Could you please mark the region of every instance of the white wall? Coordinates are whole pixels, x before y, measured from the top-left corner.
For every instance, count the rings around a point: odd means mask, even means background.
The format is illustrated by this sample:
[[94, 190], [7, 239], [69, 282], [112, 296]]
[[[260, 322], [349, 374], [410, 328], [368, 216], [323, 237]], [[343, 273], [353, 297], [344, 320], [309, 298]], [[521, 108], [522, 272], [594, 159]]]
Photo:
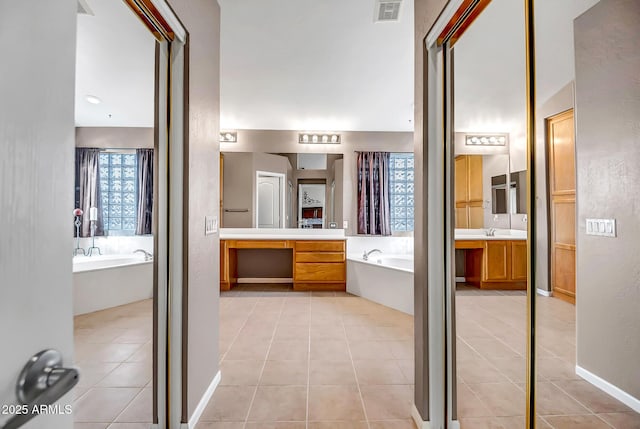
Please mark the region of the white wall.
[[[76, 34], [76, 0], [0, 1], [0, 161], [0, 297], [0, 337], [2, 341], [2, 353], [0, 369], [0, 404], [16, 404], [15, 385], [17, 376], [32, 355], [46, 348], [55, 347], [62, 353], [66, 365], [73, 363], [72, 275], [71, 256], [74, 165], [74, 89]], [[73, 424], [71, 415], [42, 415], [23, 427], [57, 429], [70, 428]], [[68, 394], [59, 404], [70, 404], [73, 398]], [[0, 426], [9, 417], [0, 414]]]

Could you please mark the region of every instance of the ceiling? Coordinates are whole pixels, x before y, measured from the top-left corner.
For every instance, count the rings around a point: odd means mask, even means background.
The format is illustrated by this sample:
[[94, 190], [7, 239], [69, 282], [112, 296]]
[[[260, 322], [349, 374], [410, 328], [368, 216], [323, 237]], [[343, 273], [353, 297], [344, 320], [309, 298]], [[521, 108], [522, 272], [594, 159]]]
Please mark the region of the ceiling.
[[[94, 15], [78, 14], [77, 26], [76, 97], [75, 126], [111, 126], [152, 127], [154, 123], [154, 73], [155, 39], [122, 0], [86, 0]], [[101, 99], [101, 104], [92, 104], [86, 101], [86, 95], [92, 95]]]
[[[413, 0], [403, 0], [399, 22], [374, 23], [374, 0], [218, 0], [221, 7], [221, 128], [226, 129], [272, 129], [318, 131], [413, 131]], [[153, 79], [154, 39], [121, 0], [87, 0], [95, 16], [79, 15], [76, 96], [76, 126], [153, 126]], [[493, 0], [455, 46], [456, 131], [510, 132], [515, 135], [524, 135], [524, 92], [524, 38], [522, 1]], [[574, 78], [572, 20], [598, 0], [562, 0], [562, 9], [557, 0], [537, 0], [536, 5], [537, 66], [537, 96], [539, 105]], [[85, 100], [85, 95], [96, 95], [103, 102], [95, 106]]]

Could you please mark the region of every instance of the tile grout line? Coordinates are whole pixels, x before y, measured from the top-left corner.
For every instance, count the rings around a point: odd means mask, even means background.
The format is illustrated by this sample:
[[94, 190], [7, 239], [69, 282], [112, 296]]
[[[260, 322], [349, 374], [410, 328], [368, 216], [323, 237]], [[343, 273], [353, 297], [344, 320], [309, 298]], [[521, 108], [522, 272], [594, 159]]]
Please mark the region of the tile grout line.
[[344, 322], [343, 316], [341, 313], [341, 322], [344, 333], [350, 360], [354, 374], [356, 385], [360, 399], [366, 423], [368, 429], [371, 429], [371, 427], [368, 416], [362, 393], [361, 389], [352, 354], [349, 340]]
[[608, 426], [615, 429], [615, 427], [611, 424], [598, 415], [600, 414], [598, 413], [597, 413], [577, 398], [576, 398], [560, 386], [553, 381], [550, 380], [548, 381], [552, 384], [557, 388], [586, 409], [593, 415], [595, 416], [602, 421]]
[[[246, 424], [247, 426], [249, 416], [254, 402], [257, 395], [257, 391], [260, 386], [260, 384], [268, 358], [275, 336], [283, 311], [284, 307], [284, 303], [286, 302], [286, 296], [282, 302], [280, 306], [280, 311], [275, 325], [273, 330], [267, 351], [264, 357], [264, 360], [253, 395], [249, 403], [249, 404], [243, 425], [243, 429], [246, 429]], [[256, 303], [252, 311], [252, 315], [258, 303], [264, 299], [261, 297]], [[249, 317], [248, 315], [247, 319], [248, 321]]]
[[229, 345], [227, 349], [221, 358], [220, 357], [219, 363], [222, 363], [240, 335], [240, 333], [245, 326], [249, 318], [254, 312], [257, 305], [259, 301], [259, 299], [256, 301], [251, 309], [247, 315], [243, 323], [239, 329], [238, 330], [232, 341]]
[[311, 355], [311, 321], [312, 313], [311, 315], [312, 305], [312, 298], [311, 300], [312, 295], [309, 296], [308, 313], [309, 317], [308, 340], [308, 351], [307, 362], [308, 366], [307, 371], [307, 387], [306, 408], [305, 425], [305, 429], [309, 429], [309, 408], [310, 386], [310, 377]]

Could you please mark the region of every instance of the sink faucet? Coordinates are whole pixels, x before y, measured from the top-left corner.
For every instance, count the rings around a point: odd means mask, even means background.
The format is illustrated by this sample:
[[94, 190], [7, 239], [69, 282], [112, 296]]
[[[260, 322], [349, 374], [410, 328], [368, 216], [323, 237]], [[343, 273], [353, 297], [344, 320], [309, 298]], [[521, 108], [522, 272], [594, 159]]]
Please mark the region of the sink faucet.
[[145, 257], [145, 261], [149, 261], [152, 260], [153, 256], [153, 254], [143, 249], [138, 249], [133, 252], [134, 253], [144, 253]]
[[378, 249], [374, 249], [368, 252], [366, 251], [365, 250], [363, 256], [363, 260], [367, 261], [369, 257], [369, 255], [375, 252], [383, 253], [382, 252], [382, 251]]
[[485, 231], [486, 236], [495, 236], [496, 229], [494, 228], [490, 228], [486, 230]]

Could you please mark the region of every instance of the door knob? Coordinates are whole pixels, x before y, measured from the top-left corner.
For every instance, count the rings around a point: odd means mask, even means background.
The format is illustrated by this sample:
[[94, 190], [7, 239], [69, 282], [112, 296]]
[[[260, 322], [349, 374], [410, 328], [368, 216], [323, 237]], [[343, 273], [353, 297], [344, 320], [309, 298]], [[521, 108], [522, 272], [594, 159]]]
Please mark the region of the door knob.
[[62, 355], [58, 350], [48, 349], [42, 351], [31, 357], [20, 373], [16, 386], [16, 394], [24, 412], [15, 415], [4, 424], [3, 429], [16, 429], [41, 413], [40, 407], [53, 404], [76, 385], [79, 379], [78, 369], [62, 367]]

